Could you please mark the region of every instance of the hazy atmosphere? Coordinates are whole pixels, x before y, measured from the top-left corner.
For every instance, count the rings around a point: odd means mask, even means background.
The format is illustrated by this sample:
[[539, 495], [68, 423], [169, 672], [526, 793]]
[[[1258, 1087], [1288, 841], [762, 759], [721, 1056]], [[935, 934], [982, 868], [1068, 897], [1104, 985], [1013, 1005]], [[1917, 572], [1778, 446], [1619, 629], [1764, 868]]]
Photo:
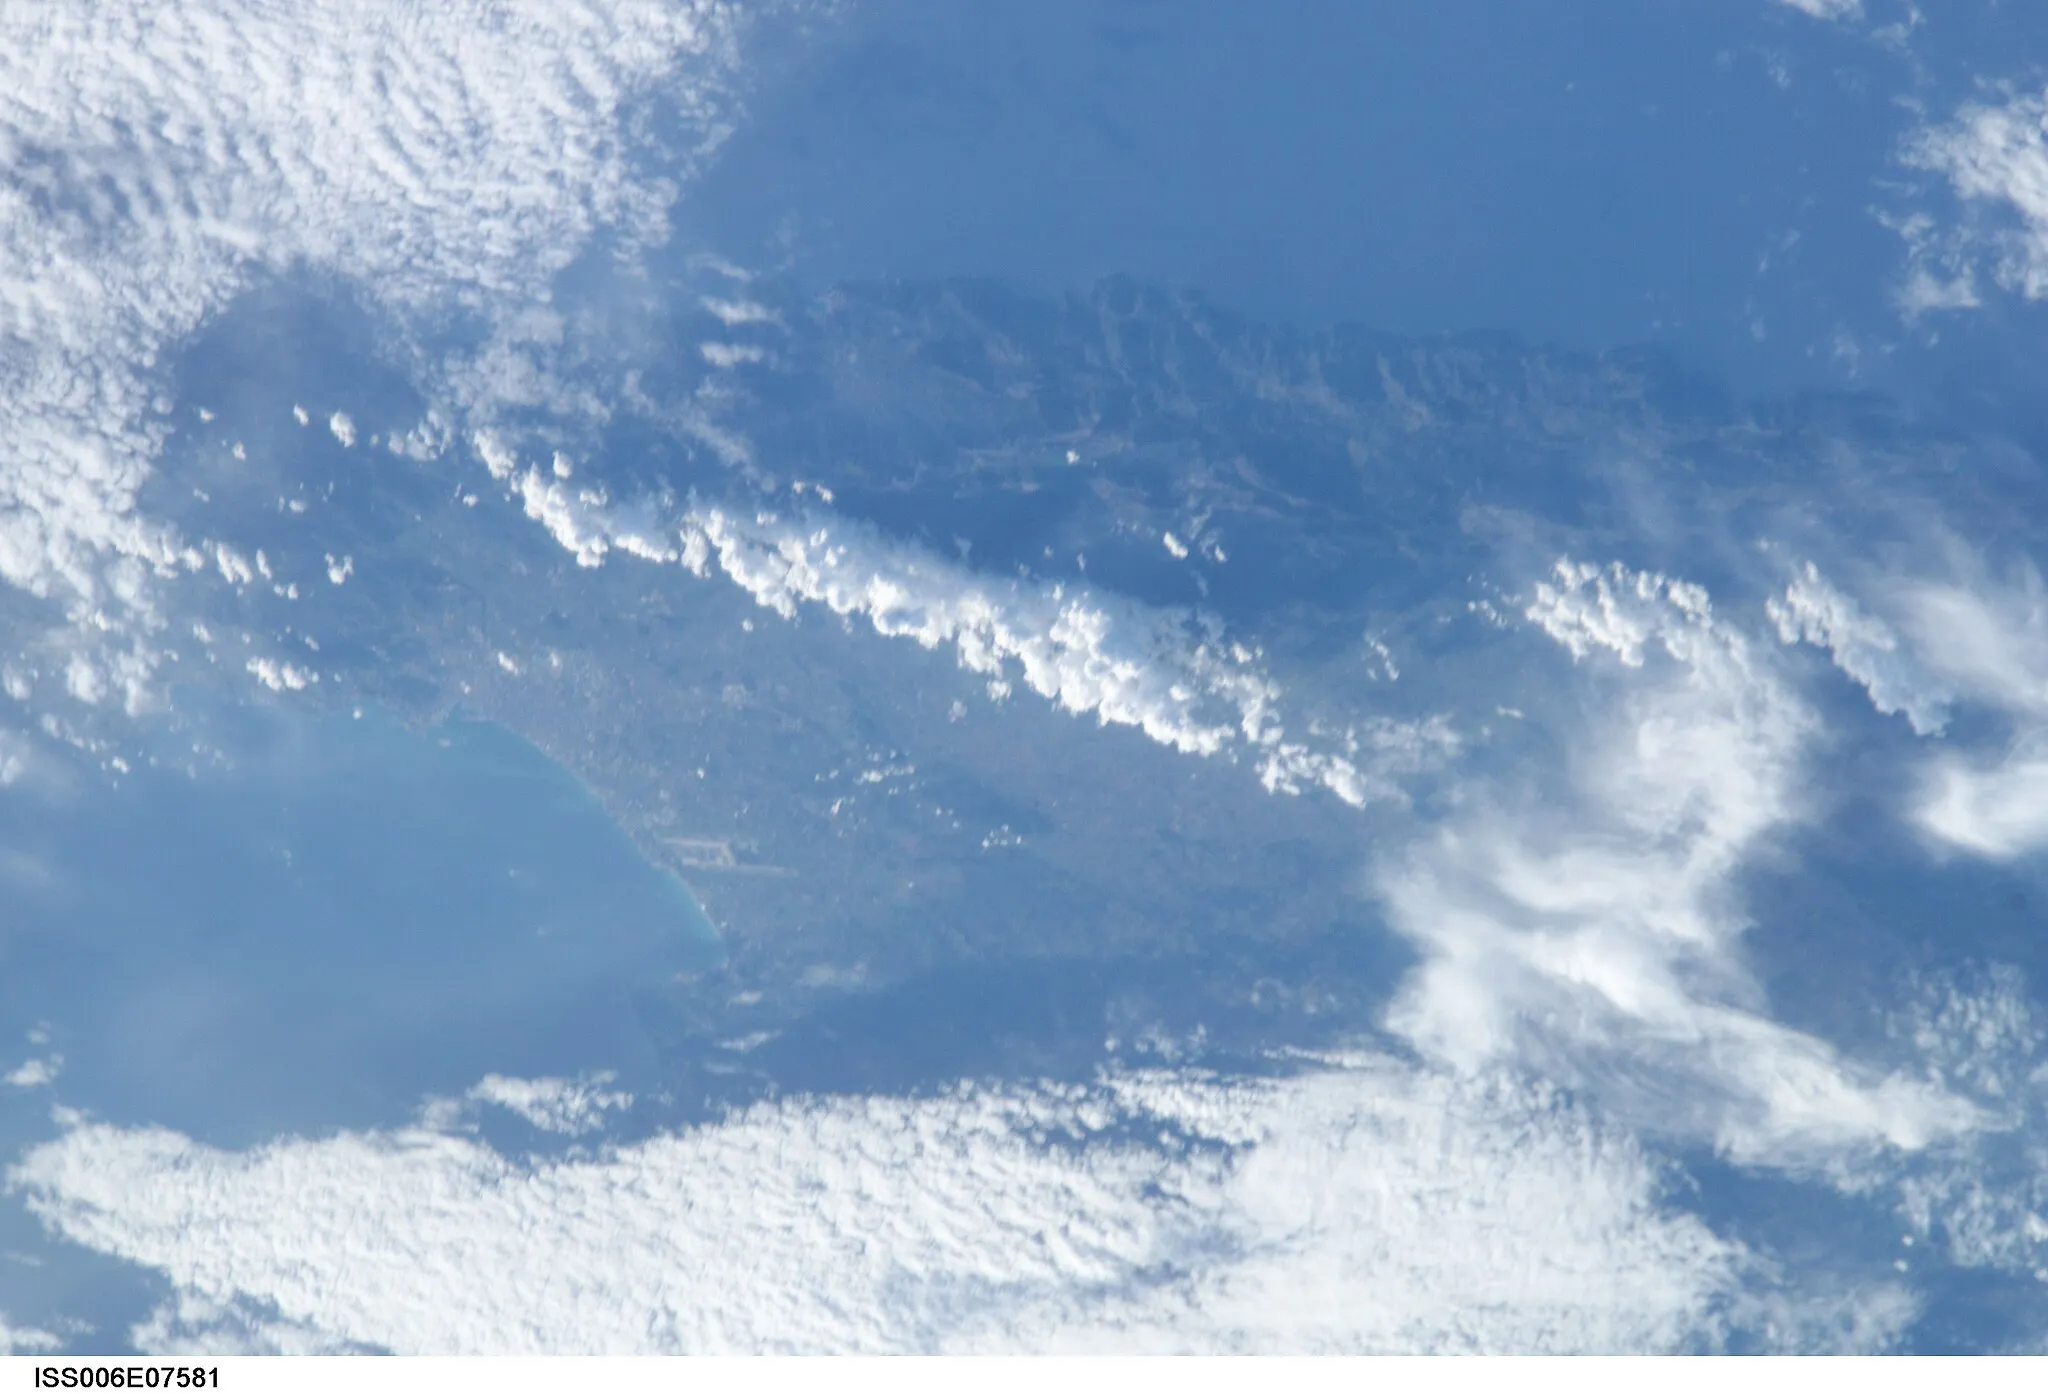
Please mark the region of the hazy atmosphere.
[[0, 8], [0, 1338], [12, 1353], [2038, 1352], [2048, 1341], [2048, 390], [2048, 11], [1994, 0], [1440, 0], [760, 0], [54, 0]]

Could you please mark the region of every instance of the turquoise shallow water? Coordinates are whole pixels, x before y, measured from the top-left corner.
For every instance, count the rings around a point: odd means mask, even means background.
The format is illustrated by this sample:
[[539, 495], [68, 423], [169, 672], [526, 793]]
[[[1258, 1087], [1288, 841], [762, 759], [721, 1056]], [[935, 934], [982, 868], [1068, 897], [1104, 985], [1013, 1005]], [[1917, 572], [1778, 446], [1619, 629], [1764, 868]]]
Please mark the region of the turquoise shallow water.
[[[22, 782], [1, 794], [0, 1038], [21, 1054], [62, 1054], [60, 1076], [42, 1095], [123, 1123], [161, 1123], [221, 1145], [243, 1145], [272, 1135], [403, 1122], [426, 1096], [460, 1094], [487, 1073], [541, 1076], [614, 1069], [626, 1081], [649, 1060], [641, 1007], [677, 978], [723, 959], [717, 936], [682, 882], [646, 862], [576, 779], [502, 727], [456, 718], [422, 735], [374, 708], [360, 715], [222, 714], [202, 738], [228, 758], [196, 774], [145, 769], [113, 787], [87, 774]], [[40, 1049], [25, 1040], [38, 1027], [50, 1038]]]

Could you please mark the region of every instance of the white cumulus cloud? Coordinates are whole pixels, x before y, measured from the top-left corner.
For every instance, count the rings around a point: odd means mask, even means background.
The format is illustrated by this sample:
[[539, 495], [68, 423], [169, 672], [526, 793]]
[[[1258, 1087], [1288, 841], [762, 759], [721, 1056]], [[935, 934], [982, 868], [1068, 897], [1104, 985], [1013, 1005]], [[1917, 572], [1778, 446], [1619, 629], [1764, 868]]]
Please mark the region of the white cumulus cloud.
[[1282, 689], [1257, 667], [1257, 655], [1197, 616], [1163, 611], [1082, 586], [999, 580], [846, 522], [814, 515], [794, 520], [694, 509], [680, 528], [683, 560], [701, 573], [715, 566], [763, 605], [788, 618], [805, 604], [866, 618], [878, 633], [913, 640], [925, 648], [952, 647], [963, 667], [1007, 683], [1014, 681], [1068, 711], [1135, 728], [1162, 745], [1190, 755], [1240, 754], [1254, 762], [1267, 788], [1288, 794], [1319, 785], [1352, 806], [1401, 797], [1398, 777], [1440, 761], [1456, 744], [1442, 723], [1367, 722], [1320, 748], [1289, 738], [1277, 711]]
[[[373, 1346], [405, 1352], [927, 1351], [1050, 1350], [1362, 1351], [1653, 1350], [1711, 1347], [1723, 1338], [1735, 1294], [1762, 1271], [1746, 1251], [1662, 1202], [1663, 1169], [1635, 1145], [1544, 1094], [1363, 1058], [1325, 1061], [1294, 1079], [1236, 1084], [1191, 1074], [1118, 1074], [1093, 1087], [964, 1088], [933, 1098], [795, 1099], [757, 1106], [727, 1120], [569, 1160], [513, 1162], [473, 1138], [427, 1129], [283, 1140], [242, 1154], [211, 1149], [171, 1132], [80, 1123], [24, 1156], [10, 1180], [57, 1235], [165, 1273], [174, 1298], [136, 1337], [155, 1348]], [[1909, 1314], [1910, 1304], [1873, 1289], [1868, 1310]], [[1864, 1330], [1880, 1345], [1897, 1326], [1890, 1318]]]
[[1282, 690], [1257, 665], [1257, 655], [1199, 615], [1162, 610], [1082, 586], [996, 578], [843, 518], [817, 512], [791, 517], [694, 505], [670, 517], [656, 498], [615, 503], [604, 490], [575, 484], [573, 470], [521, 463], [516, 448], [497, 433], [483, 430], [472, 441], [486, 467], [582, 566], [599, 567], [613, 551], [727, 578], [785, 619], [810, 606], [866, 619], [879, 634], [909, 639], [928, 649], [951, 647], [966, 670], [988, 675], [1001, 691], [1018, 684], [1068, 711], [1139, 730], [1154, 741], [1187, 755], [1238, 755], [1253, 762], [1267, 788], [1288, 794], [1319, 786], [1354, 806], [1402, 797], [1400, 777], [1439, 764], [1457, 745], [1445, 722], [1367, 721], [1313, 745], [1290, 737], [1277, 712]]
[[461, 307], [487, 314], [535, 299], [601, 227], [630, 240], [655, 235], [672, 186], [631, 170], [626, 129], [641, 99], [659, 89], [711, 133], [706, 101], [729, 59], [731, 22], [720, 5], [656, 0], [459, 0], [424, 7], [399, 0], [277, 5], [251, 0], [84, 0], [0, 8], [0, 384], [0, 582], [49, 599], [62, 617], [92, 621], [75, 633], [149, 631], [159, 622], [150, 577], [172, 575], [181, 559], [175, 538], [137, 511], [139, 492], [168, 429], [158, 360], [259, 275], [307, 267], [350, 284], [370, 303], [400, 315]]
[[513, 1113], [541, 1130], [570, 1135], [587, 1133], [601, 1127], [608, 1112], [632, 1106], [632, 1094], [604, 1088], [614, 1077], [608, 1073], [583, 1081], [556, 1078], [524, 1079], [489, 1074], [466, 1095], [472, 1101], [494, 1105]]
[[320, 680], [317, 673], [286, 661], [260, 656], [247, 660], [246, 670], [265, 687], [275, 692], [300, 691]]
[[1881, 713], [1905, 715], [1916, 733], [1933, 736], [1943, 731], [1953, 693], [1929, 675], [1903, 649], [1893, 629], [1829, 583], [1816, 566], [1809, 562], [1782, 594], [1767, 601], [1766, 608], [1782, 640], [1788, 644], [1803, 641], [1829, 650], [1838, 668], [1868, 691], [1872, 703]]

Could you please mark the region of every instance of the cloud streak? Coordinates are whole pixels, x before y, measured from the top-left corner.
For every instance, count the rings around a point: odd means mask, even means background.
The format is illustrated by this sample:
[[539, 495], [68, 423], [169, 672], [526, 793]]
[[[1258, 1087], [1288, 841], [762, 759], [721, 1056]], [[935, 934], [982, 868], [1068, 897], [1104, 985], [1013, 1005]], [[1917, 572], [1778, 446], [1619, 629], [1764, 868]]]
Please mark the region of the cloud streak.
[[991, 693], [1001, 698], [1020, 686], [1073, 713], [1130, 728], [1181, 754], [1246, 758], [1270, 791], [1292, 794], [1319, 787], [1355, 807], [1404, 797], [1400, 779], [1443, 762], [1458, 746], [1445, 722], [1363, 721], [1318, 746], [1290, 737], [1278, 713], [1281, 689], [1258, 665], [1259, 654], [1199, 614], [1162, 610], [1075, 584], [995, 579], [861, 524], [816, 511], [793, 516], [693, 505], [670, 514], [658, 498], [615, 504], [604, 490], [578, 484], [573, 463], [557, 453], [547, 469], [520, 461], [517, 450], [496, 432], [480, 432], [472, 443], [491, 474], [583, 567], [599, 566], [614, 552], [726, 578], [786, 620], [811, 607], [865, 619], [878, 634], [954, 651], [963, 669], [989, 677]]
[[1781, 595], [1766, 601], [1766, 609], [1784, 643], [1805, 642], [1828, 650], [1838, 669], [1867, 690], [1873, 706], [1884, 714], [1903, 714], [1918, 735], [1938, 735], [1943, 731], [1954, 694], [1905, 652], [1895, 631], [1883, 621], [1869, 614], [1852, 598], [1835, 588], [1810, 562]]

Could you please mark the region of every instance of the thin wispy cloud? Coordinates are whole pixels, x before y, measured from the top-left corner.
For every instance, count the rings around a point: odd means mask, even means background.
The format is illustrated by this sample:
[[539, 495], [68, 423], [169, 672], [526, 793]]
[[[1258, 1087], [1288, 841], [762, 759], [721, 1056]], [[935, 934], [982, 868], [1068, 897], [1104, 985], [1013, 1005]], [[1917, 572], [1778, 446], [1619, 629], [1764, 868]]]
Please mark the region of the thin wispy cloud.
[[1918, 656], [1964, 695], [2017, 717], [2048, 717], [2048, 590], [2029, 565], [2005, 581], [1989, 577], [1974, 563], [1953, 579], [1916, 579], [1900, 586], [1898, 603]]
[[[1992, 281], [2026, 300], [2048, 299], [2048, 92], [2009, 88], [1994, 98], [1965, 103], [1948, 120], [1922, 128], [1907, 142], [1905, 162], [1943, 177], [1971, 220], [1968, 226], [1954, 230], [1963, 247], [1988, 261]], [[1949, 294], [1928, 302], [1923, 308], [1967, 307], [1977, 301], [1974, 292], [1964, 296]], [[1931, 288], [1954, 283], [1936, 278], [1916, 264], [1915, 274]], [[1923, 228], [1919, 243], [1929, 240]]]
[[1882, 1182], [1897, 1196], [1897, 1214], [1915, 1244], [1911, 1257], [1973, 1269], [2002, 1270], [2032, 1285], [2048, 1278], [2048, 1156], [2040, 1141], [2048, 1121], [2048, 1095], [2041, 1089], [2048, 1032], [2023, 971], [2010, 966], [1970, 966], [1932, 974], [1910, 986], [1892, 1024], [1895, 1036], [1913, 1050], [1929, 1077], [1973, 1098], [1995, 1123], [1964, 1149], [1932, 1151], [1908, 1160]]
[[1816, 19], [1833, 20], [1856, 17], [1862, 12], [1861, 0], [1778, 0], [1781, 4]]
[[2001, 580], [1988, 575], [1976, 559], [1966, 559], [1949, 578], [1908, 580], [1897, 587], [1897, 603], [1917, 658], [1965, 699], [2004, 717], [2011, 735], [2003, 748], [1941, 751], [1918, 774], [1915, 818], [1922, 829], [1945, 845], [1979, 857], [2008, 861], [2048, 847], [2048, 590], [2029, 564]]
[[[1916, 734], [1931, 739], [1928, 753], [1917, 767], [1899, 772], [1909, 820], [1941, 845], [1978, 857], [2009, 861], [2048, 846], [2048, 590], [2029, 563], [2000, 578], [1989, 573], [1982, 558], [1949, 538], [1946, 571], [1896, 574], [1871, 584], [1868, 603], [1837, 588], [1811, 562], [1766, 608], [1784, 641], [1826, 647], [1842, 672], [1863, 687], [1876, 711], [1906, 716]], [[1968, 706], [2003, 721], [2005, 739], [1965, 746], [1944, 739], [1953, 709]]]
[[2009, 860], [2048, 846], [2048, 751], [2036, 751], [2030, 755], [1984, 761], [1955, 755], [1937, 759], [1921, 776], [1915, 817], [1926, 831], [1955, 848], [1993, 860]]
[[38, 1328], [12, 1325], [4, 1315], [0, 1315], [0, 1352], [16, 1356], [35, 1355], [61, 1350], [65, 1344], [63, 1338], [53, 1332]]
[[1742, 872], [1763, 841], [1803, 818], [1798, 786], [1817, 719], [1741, 630], [1717, 617], [1704, 589], [1659, 575], [1566, 562], [1531, 594], [1526, 618], [1589, 668], [1608, 670], [1561, 792], [1470, 789], [1463, 812], [1382, 867], [1376, 885], [1392, 923], [1424, 952], [1390, 1014], [1389, 1023], [1430, 1055], [1471, 1071], [1512, 1062], [1582, 1086], [1651, 1130], [1704, 1139], [1743, 1161], [1809, 1166], [1863, 1147], [1915, 1148], [1973, 1125], [1972, 1108], [1923, 1082], [1859, 1068], [1823, 1041], [1772, 1021], [1743, 966]]

